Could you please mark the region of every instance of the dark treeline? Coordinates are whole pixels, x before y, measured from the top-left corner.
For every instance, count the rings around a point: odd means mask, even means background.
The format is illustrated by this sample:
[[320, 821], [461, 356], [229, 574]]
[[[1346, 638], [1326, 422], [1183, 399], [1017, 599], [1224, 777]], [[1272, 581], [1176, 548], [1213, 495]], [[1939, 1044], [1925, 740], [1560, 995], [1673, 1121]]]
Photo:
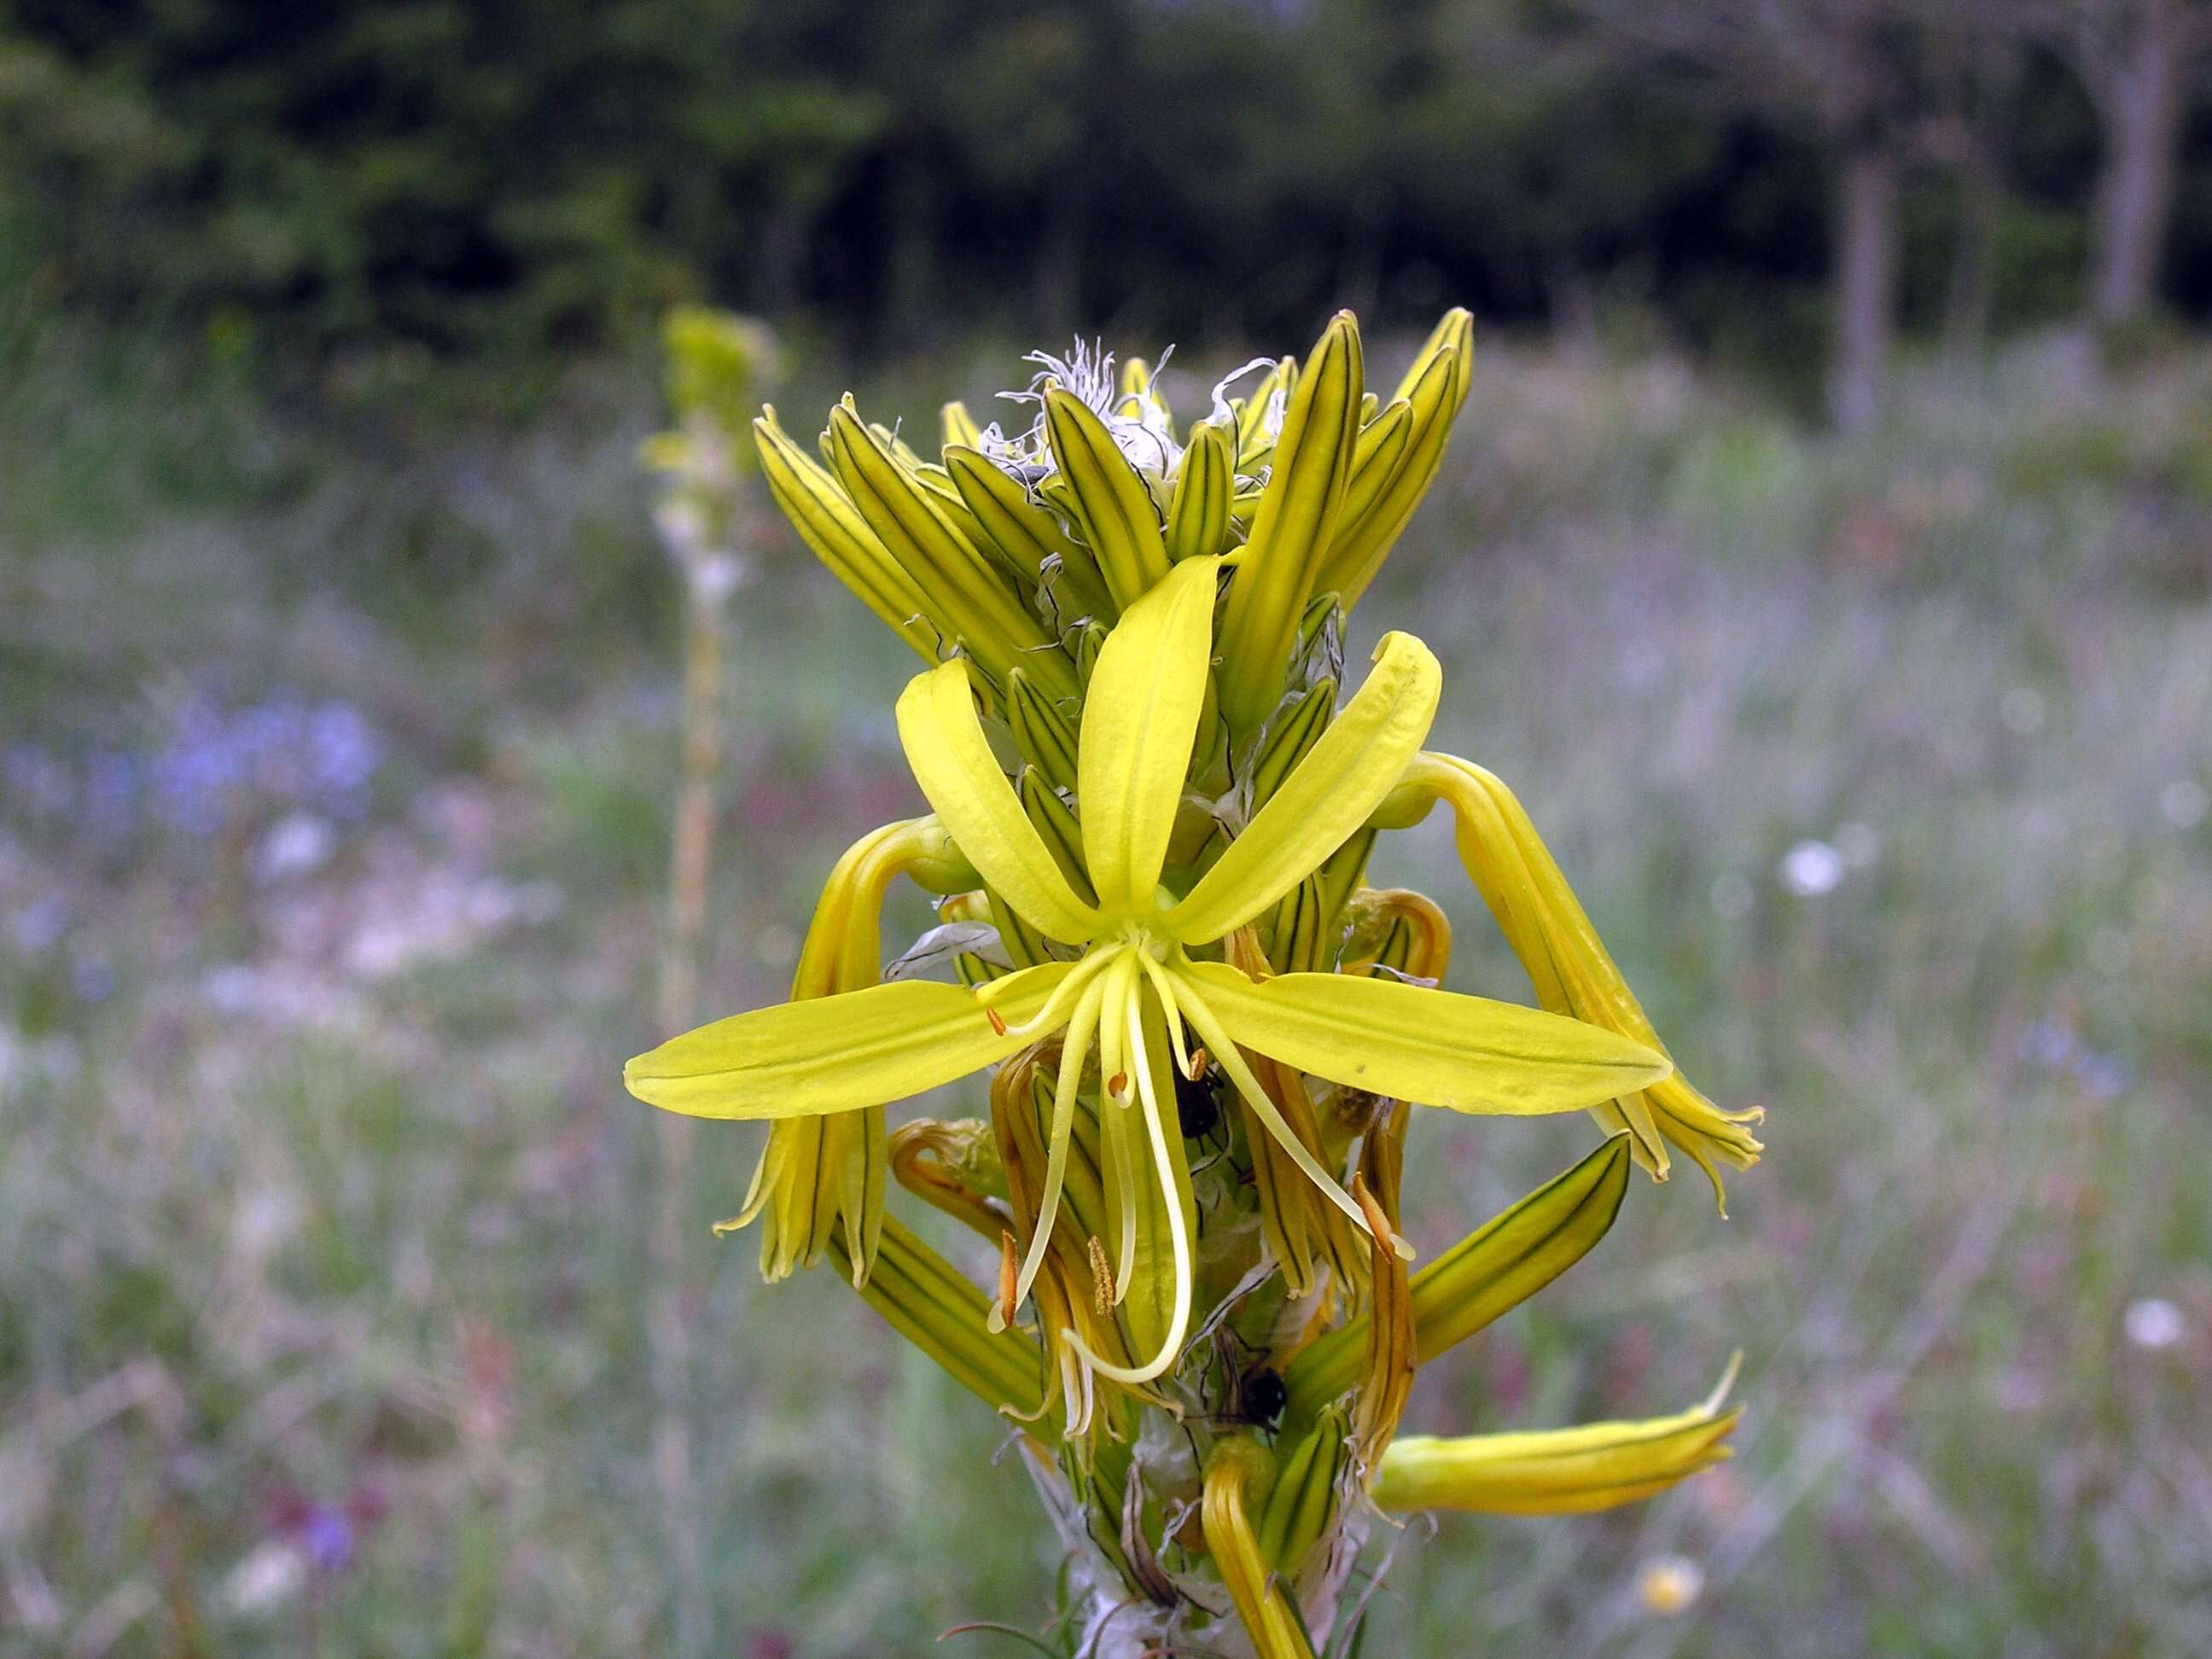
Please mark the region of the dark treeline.
[[2212, 311], [2212, 153], [2204, 0], [0, 0], [0, 276], [93, 313], [222, 319], [313, 351], [396, 341], [477, 355], [605, 342], [673, 299], [703, 295], [776, 315], [810, 313], [868, 349], [1002, 325], [1056, 336], [1074, 326], [1127, 326], [1202, 340], [1309, 332], [1331, 302], [1410, 324], [1460, 301], [1497, 319], [1591, 331], [1614, 316], [1653, 320], [1700, 347], [1749, 358], [1808, 361], [1835, 340], [1838, 414], [1851, 419], [1899, 328], [1969, 349], [1993, 332], [2059, 315]]

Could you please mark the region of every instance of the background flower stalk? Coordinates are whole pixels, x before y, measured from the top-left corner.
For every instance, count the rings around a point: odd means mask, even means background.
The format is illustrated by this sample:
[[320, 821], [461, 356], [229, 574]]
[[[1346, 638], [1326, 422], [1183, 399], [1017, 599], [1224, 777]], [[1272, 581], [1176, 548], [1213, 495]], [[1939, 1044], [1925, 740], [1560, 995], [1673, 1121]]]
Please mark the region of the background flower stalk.
[[[696, 1019], [721, 756], [722, 699], [731, 594], [750, 576], [757, 532], [749, 482], [753, 456], [742, 441], [744, 412], [775, 371], [775, 344], [765, 325], [700, 308], [672, 313], [663, 332], [668, 352], [667, 394], [679, 425], [646, 441], [641, 459], [665, 480], [654, 521], [681, 579], [684, 603], [680, 776], [672, 839], [669, 908], [659, 962], [659, 1021], [663, 1031], [678, 1031]], [[679, 1304], [685, 1292], [683, 1223], [690, 1163], [690, 1126], [678, 1117], [663, 1116], [655, 1133], [662, 1191], [653, 1237], [658, 1287], [648, 1323], [658, 1401], [653, 1457], [677, 1583], [676, 1649], [684, 1657], [704, 1652], [709, 1620], [706, 1561], [691, 1527], [690, 1345]], [[865, 1184], [871, 1164], [845, 1151], [853, 1128], [824, 1121], [811, 1139], [838, 1145], [824, 1163]]]

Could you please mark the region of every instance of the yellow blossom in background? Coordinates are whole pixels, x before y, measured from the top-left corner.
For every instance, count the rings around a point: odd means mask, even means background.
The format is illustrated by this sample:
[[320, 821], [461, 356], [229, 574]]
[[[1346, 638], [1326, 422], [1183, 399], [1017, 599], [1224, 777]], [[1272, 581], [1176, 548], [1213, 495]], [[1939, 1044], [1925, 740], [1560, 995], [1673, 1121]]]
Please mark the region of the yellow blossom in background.
[[1688, 1610], [1704, 1590], [1705, 1571], [1694, 1560], [1676, 1554], [1656, 1559], [1644, 1566], [1637, 1577], [1638, 1597], [1644, 1609], [1656, 1617], [1673, 1617]]

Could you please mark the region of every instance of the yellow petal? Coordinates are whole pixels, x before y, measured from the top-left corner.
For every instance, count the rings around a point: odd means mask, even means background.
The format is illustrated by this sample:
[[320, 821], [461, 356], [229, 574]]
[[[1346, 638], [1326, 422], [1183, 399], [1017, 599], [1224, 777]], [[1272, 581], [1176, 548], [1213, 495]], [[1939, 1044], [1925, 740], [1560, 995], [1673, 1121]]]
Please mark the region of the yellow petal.
[[[1456, 843], [1463, 863], [1527, 973], [1542, 1006], [1613, 1029], [1663, 1053], [1663, 1045], [1522, 805], [1501, 781], [1478, 765], [1448, 755], [1423, 754], [1407, 767], [1411, 792], [1447, 801], [1454, 811]], [[1597, 1114], [1608, 1127], [1624, 1124], [1635, 1133], [1637, 1158], [1660, 1180], [1668, 1176], [1667, 1142], [1680, 1147], [1701, 1166], [1713, 1184], [1717, 1203], [1724, 1201], [1716, 1160], [1748, 1169], [1764, 1149], [1748, 1127], [1764, 1118], [1759, 1108], [1723, 1111], [1676, 1073], [1641, 1096], [1627, 1096]]]
[[1205, 944], [1252, 920], [1328, 858], [1364, 822], [1395, 784], [1426, 735], [1441, 690], [1440, 668], [1425, 645], [1410, 635], [1392, 632], [1377, 647], [1375, 667], [1354, 697], [1213, 866], [1167, 917], [1167, 924], [1186, 944]]
[[[855, 1270], [864, 1279], [872, 1264], [881, 1224], [888, 1162], [883, 1111], [869, 1110], [783, 1119], [773, 1123], [742, 1211], [717, 1231], [732, 1230], [761, 1221], [763, 1277], [772, 1282], [818, 1260], [841, 1218]], [[887, 824], [859, 840], [837, 862], [817, 903], [794, 973], [791, 997], [795, 1001], [862, 988], [878, 981], [882, 958], [879, 921], [886, 890], [901, 872], [923, 878], [949, 876], [973, 886], [973, 871], [943, 869], [945, 860], [963, 864], [937, 820], [925, 817]]]
[[[774, 1006], [727, 1018], [682, 1035], [628, 1062], [624, 1085], [641, 1101], [688, 1115], [714, 1118], [765, 1119], [843, 1111], [901, 1100], [957, 1079], [1004, 1058], [1035, 1036], [1002, 1033], [972, 994], [956, 986], [904, 980], [837, 995]], [[1000, 981], [994, 987], [993, 1007], [1003, 1024], [1015, 1027], [1040, 1011], [1073, 966], [1054, 963]]]
[[1048, 938], [1066, 944], [1083, 944], [1096, 932], [1098, 914], [1076, 896], [1027, 817], [990, 749], [977, 717], [966, 665], [955, 660], [914, 678], [898, 701], [897, 720], [902, 743], [916, 781], [955, 842], [993, 889]]
[[1583, 1109], [1656, 1081], [1671, 1069], [1664, 1057], [1637, 1042], [1587, 1024], [1522, 1006], [1374, 977], [1331, 974], [1290, 974], [1256, 982], [1227, 964], [1193, 962], [1182, 970], [1196, 978], [1206, 1003], [1237, 1042], [1314, 1075], [1382, 1096], [1474, 1113], [1533, 1115]]
[[1357, 525], [1370, 508], [1395, 473], [1409, 446], [1414, 423], [1410, 403], [1393, 403], [1360, 429], [1345, 497], [1338, 515], [1336, 538], [1340, 540], [1345, 528]]
[[1207, 681], [1218, 558], [1189, 559], [1127, 611], [1105, 642], [1086, 691], [1078, 753], [1078, 803], [1086, 864], [1103, 911], [1150, 915], [1188, 767]]
[[1455, 350], [1464, 361], [1470, 355], [1473, 341], [1473, 318], [1465, 307], [1453, 307], [1441, 318], [1407, 369], [1393, 395], [1392, 401], [1411, 399], [1415, 386], [1437, 359], [1448, 349]]
[[[1189, 970], [1200, 965], [1183, 961], [1156, 979], [1205, 1045], [1214, 1062], [1221, 1066], [1274, 1145], [1279, 1146], [1324, 1198], [1364, 1231], [1368, 1222], [1364, 1212], [1343, 1188], [1273, 1100], [1238, 1048], [1238, 1040], [1210, 1003], [1205, 983]], [[1410, 1257], [1411, 1246], [1395, 1239], [1394, 1245]]]
[[955, 399], [944, 404], [941, 410], [942, 449], [948, 450], [957, 445], [973, 449], [981, 446], [981, 430], [963, 403]]
[[1580, 1513], [1602, 1510], [1649, 1497], [1731, 1455], [1722, 1443], [1741, 1421], [1741, 1408], [1719, 1413], [1716, 1399], [1674, 1416], [1637, 1421], [1606, 1422], [1564, 1430], [1439, 1439], [1413, 1437], [1395, 1441], [1383, 1454], [1372, 1495], [1378, 1506], [1390, 1510], [1449, 1509], [1520, 1515]]
[[1241, 1432], [1221, 1439], [1209, 1455], [1203, 1482], [1200, 1521], [1206, 1550], [1229, 1592], [1254, 1653], [1261, 1659], [1313, 1659], [1315, 1651], [1284, 1582], [1273, 1572], [1259, 1541], [1258, 1525], [1278, 1477], [1274, 1455], [1254, 1437]]

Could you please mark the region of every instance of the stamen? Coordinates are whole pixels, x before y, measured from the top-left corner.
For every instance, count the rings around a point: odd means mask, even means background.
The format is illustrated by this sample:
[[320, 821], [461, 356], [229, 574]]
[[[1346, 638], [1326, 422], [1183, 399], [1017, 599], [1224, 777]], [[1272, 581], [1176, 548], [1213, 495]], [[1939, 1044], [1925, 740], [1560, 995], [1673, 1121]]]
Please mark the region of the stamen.
[[999, 1275], [999, 1307], [1003, 1325], [1012, 1326], [1018, 1304], [1017, 1297], [1018, 1265], [1017, 1241], [1011, 1230], [1001, 1229], [1001, 1251]]
[[1139, 951], [1139, 959], [1154, 988], [1155, 993], [1166, 1016], [1171, 1049], [1182, 1074], [1194, 1080], [1198, 1074], [1191, 1069], [1191, 1058], [1186, 1051], [1183, 1035], [1184, 1022], [1175, 1012], [1175, 994], [1163, 965], [1148, 952]]
[[1067, 1437], [1073, 1438], [1088, 1432], [1093, 1407], [1093, 1390], [1089, 1371], [1080, 1362], [1077, 1355], [1063, 1349], [1060, 1362], [1062, 1390], [1067, 1405]]
[[[1113, 954], [1101, 955], [1096, 952], [1085, 956], [1059, 983], [1034, 1017], [1016, 1024], [1002, 1026], [994, 1022], [994, 1028], [1002, 1035], [1032, 1039], [1059, 1029], [1066, 1023], [1068, 1011], [1088, 983], [1117, 958]], [[978, 986], [975, 994], [979, 1003], [988, 1011], [994, 1008], [994, 1000], [1018, 975]]]
[[[1117, 1304], [1126, 1296], [1134, 1274], [1138, 1210], [1133, 1172], [1137, 1161], [1129, 1116], [1125, 1111], [1101, 1111], [1100, 1126], [1109, 1166], [1119, 1172], [1119, 1246], [1115, 1275]], [[1100, 1063], [1103, 1075], [1126, 1074], [1125, 1056], [1131, 1035], [1129, 1014], [1135, 969], [1132, 958], [1143, 952], [1115, 951], [1109, 959], [1112, 964], [1103, 988], [1099, 1037]]]
[[1096, 1030], [1105, 988], [1093, 980], [1073, 1010], [1066, 1030], [1056, 1079], [1044, 1187], [1031, 1244], [1017, 1283], [1017, 1304], [1028, 1296], [1048, 1246], [1062, 1197], [1075, 1109], [1084, 1063]]
[[[1269, 1132], [1325, 1196], [1364, 1231], [1369, 1231], [1366, 1214], [1293, 1132], [1238, 1053], [1232, 1040], [1194, 984], [1180, 976], [1172, 976], [1175, 995], [1182, 1012], [1218, 1058], [1238, 1091]], [[1401, 1259], [1413, 1260], [1413, 1249], [1407, 1241], [1394, 1233], [1389, 1243]]]
[[1115, 1303], [1115, 1281], [1103, 1243], [1095, 1233], [1088, 1238], [1089, 1260], [1093, 1279], [1095, 1310], [1102, 1318], [1110, 1316]]
[[1193, 1051], [1190, 1059], [1190, 1068], [1187, 1073], [1188, 1079], [1194, 1082], [1202, 1081], [1206, 1074], [1208, 1057], [1206, 1051], [1202, 1046]]
[[984, 1011], [987, 1018], [996, 1035], [1003, 1037], [1009, 1035], [1009, 1027], [1003, 1016], [994, 1008], [986, 1006]]
[[[1173, 1367], [1181, 1353], [1191, 1313], [1193, 1261], [1182, 1200], [1174, 1179], [1174, 1168], [1164, 1132], [1141, 1024], [1139, 992], [1132, 983], [1127, 997], [1126, 1013], [1145, 1120], [1170, 1228], [1176, 1298], [1169, 1328], [1157, 1353], [1142, 1365], [1131, 1369], [1105, 1363], [1090, 1351], [1078, 1334], [1068, 1330], [1066, 1336], [1097, 1374], [1130, 1387], [1149, 1382]], [[1171, 1020], [1173, 1009], [1164, 1011]]]
[[1118, 1212], [1120, 1244], [1115, 1276], [1115, 1302], [1117, 1306], [1126, 1297], [1134, 1276], [1138, 1209], [1134, 1182], [1131, 1171], [1135, 1158], [1131, 1147], [1130, 1113], [1118, 1111], [1103, 1114], [1102, 1126], [1109, 1138], [1107, 1144], [1113, 1151], [1113, 1167], [1121, 1172]]
[[1126, 1071], [1116, 1073], [1108, 1083], [1107, 1090], [1109, 1096], [1118, 1102], [1127, 1091], [1129, 1079]]

